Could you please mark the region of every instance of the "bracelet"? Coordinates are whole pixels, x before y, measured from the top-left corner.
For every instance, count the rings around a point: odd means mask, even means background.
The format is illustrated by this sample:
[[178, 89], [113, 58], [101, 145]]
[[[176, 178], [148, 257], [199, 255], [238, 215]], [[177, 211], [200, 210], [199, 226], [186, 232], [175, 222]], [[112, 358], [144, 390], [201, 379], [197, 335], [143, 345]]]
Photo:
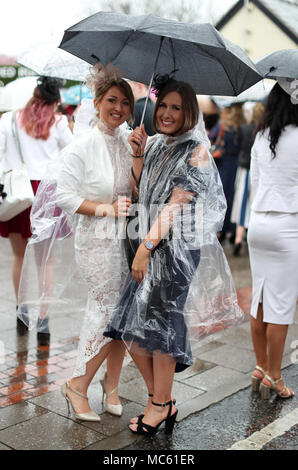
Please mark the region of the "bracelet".
[[139, 158], [143, 158], [144, 156], [144, 154], [139, 156], [133, 155], [134, 154], [130, 155], [134, 158], [138, 159]]

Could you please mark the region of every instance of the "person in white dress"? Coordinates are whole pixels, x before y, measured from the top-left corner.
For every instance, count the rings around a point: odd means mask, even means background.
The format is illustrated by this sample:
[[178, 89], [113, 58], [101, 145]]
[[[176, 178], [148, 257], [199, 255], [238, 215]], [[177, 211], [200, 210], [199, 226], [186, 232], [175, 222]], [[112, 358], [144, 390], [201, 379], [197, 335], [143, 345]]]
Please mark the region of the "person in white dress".
[[[15, 112], [8, 112], [3, 115], [0, 121], [0, 182], [4, 173], [22, 166], [22, 158], [25, 163], [34, 193], [36, 193], [41, 179], [44, 177], [46, 166], [55, 159], [61, 150], [72, 141], [73, 137], [66, 118], [57, 112], [57, 106], [61, 99], [59, 90], [62, 85], [61, 81], [50, 77], [39, 77], [37, 85], [32, 96], [24, 108]], [[9, 239], [12, 250], [12, 277], [17, 305], [20, 279], [26, 247], [31, 234], [30, 219], [31, 207], [6, 222], [0, 222], [0, 236]], [[38, 340], [40, 344], [47, 344], [49, 337], [49, 329], [44, 325], [38, 333]], [[25, 333], [27, 329], [25, 324], [17, 316], [17, 333]], [[19, 138], [19, 143], [22, 155], [21, 159], [16, 138], [17, 134]], [[27, 315], [27, 310], [24, 306], [23, 315]]]
[[81, 273], [88, 286], [88, 305], [81, 332], [76, 369], [71, 380], [62, 386], [62, 392], [66, 399], [70, 401], [77, 417], [87, 420], [98, 421], [99, 417], [90, 407], [86, 398], [88, 386], [102, 363], [107, 357], [107, 373], [102, 383], [103, 391], [106, 395], [105, 410], [117, 416], [122, 415], [122, 406], [119, 400], [117, 388], [125, 352], [123, 341], [106, 339], [102, 334], [109, 320], [109, 316], [117, 302], [128, 271], [128, 267], [123, 248], [123, 240], [109, 231], [113, 226], [114, 218], [124, 220], [131, 203], [131, 152], [127, 141], [128, 133], [120, 127], [129, 117], [133, 117], [134, 105], [134, 98], [129, 84], [114, 73], [105, 71], [99, 66], [94, 68], [88, 82], [95, 92], [95, 107], [98, 111], [99, 122], [92, 130], [81, 135], [63, 153], [63, 167], [58, 180], [57, 191], [57, 203], [66, 212], [72, 214], [80, 214], [75, 236], [75, 244], [76, 260]]
[[286, 387], [281, 377], [281, 366], [288, 327], [294, 320], [298, 291], [298, 129], [298, 105], [294, 103], [290, 95], [292, 90], [283, 79], [273, 87], [268, 99], [263, 117], [258, 126], [256, 138], [252, 148], [251, 163], [251, 182], [254, 195], [248, 231], [248, 242], [253, 286], [251, 312], [251, 331], [257, 365], [252, 376], [252, 387], [254, 391], [261, 391], [262, 398], [269, 399], [271, 389], [281, 398], [290, 398], [295, 394], [290, 388]]
[[[123, 413], [117, 390], [125, 352], [123, 341], [105, 338], [102, 333], [116, 304], [129, 269], [124, 250], [122, 232], [131, 202], [131, 150], [127, 140], [130, 132], [126, 120], [134, 115], [134, 100], [132, 91], [128, 83], [120, 77], [119, 72], [111, 67], [103, 68], [100, 63], [90, 69], [87, 83], [92, 89], [97, 116], [92, 116], [93, 125], [78, 133], [74, 140], [60, 154], [55, 172], [52, 167], [47, 169], [48, 177], [41, 182], [38, 196], [33, 207], [33, 234], [26, 256], [26, 262], [22, 275], [21, 302], [27, 304], [30, 311], [30, 329], [32, 318], [45, 312], [48, 317], [80, 311], [83, 304], [86, 309], [81, 328], [76, 366], [72, 378], [62, 386], [61, 391], [68, 404], [72, 405], [76, 418], [87, 421], [100, 421], [99, 415], [90, 408], [87, 396], [88, 388], [97, 371], [100, 377], [107, 371], [102, 381], [105, 410], [119, 417]], [[40, 269], [46, 279], [48, 259], [53, 268], [52, 288], [50, 292], [44, 290], [41, 295], [33, 292], [30, 281], [33, 277], [30, 260], [37, 249], [43, 253]], [[69, 332], [71, 331], [73, 318], [69, 318]], [[57, 206], [62, 213], [55, 216]], [[100, 368], [106, 358], [106, 363]]]

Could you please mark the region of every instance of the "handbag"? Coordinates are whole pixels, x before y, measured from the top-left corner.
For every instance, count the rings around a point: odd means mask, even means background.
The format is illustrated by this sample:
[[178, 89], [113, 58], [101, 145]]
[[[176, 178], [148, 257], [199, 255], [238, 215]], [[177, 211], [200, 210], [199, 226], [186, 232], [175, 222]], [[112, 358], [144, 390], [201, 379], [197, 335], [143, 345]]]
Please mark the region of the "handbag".
[[23, 157], [19, 139], [18, 131], [15, 120], [15, 113], [12, 114], [12, 131], [20, 158], [22, 162], [22, 168], [12, 169], [4, 172], [1, 183], [2, 191], [2, 201], [0, 204], [0, 222], [8, 221], [28, 208], [32, 205], [34, 198], [34, 193], [32, 187]]
[[[139, 231], [138, 210], [136, 205], [134, 213], [126, 217], [124, 247], [127, 260], [130, 271], [131, 271], [133, 261], [137, 251], [141, 242], [138, 235]], [[134, 179], [136, 183], [136, 187], [139, 188], [140, 181], [141, 175], [139, 181], [137, 181], [136, 177], [132, 168], [131, 167], [131, 172]], [[138, 202], [138, 198], [134, 198], [132, 201], [135, 206]]]
[[211, 147], [210, 151], [213, 157], [213, 158], [217, 159], [222, 158], [222, 156], [224, 152], [224, 134], [225, 136], [224, 126], [221, 126], [218, 133], [217, 137], [214, 144]]

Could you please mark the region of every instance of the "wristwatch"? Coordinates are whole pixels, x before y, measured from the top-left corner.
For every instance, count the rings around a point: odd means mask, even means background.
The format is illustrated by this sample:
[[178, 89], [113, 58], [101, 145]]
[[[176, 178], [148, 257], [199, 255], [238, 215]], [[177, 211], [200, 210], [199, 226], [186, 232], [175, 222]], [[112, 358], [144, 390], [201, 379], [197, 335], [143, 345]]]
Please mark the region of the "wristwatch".
[[146, 238], [143, 242], [145, 246], [148, 251], [152, 251], [154, 248], [154, 243], [151, 241], [147, 241]]

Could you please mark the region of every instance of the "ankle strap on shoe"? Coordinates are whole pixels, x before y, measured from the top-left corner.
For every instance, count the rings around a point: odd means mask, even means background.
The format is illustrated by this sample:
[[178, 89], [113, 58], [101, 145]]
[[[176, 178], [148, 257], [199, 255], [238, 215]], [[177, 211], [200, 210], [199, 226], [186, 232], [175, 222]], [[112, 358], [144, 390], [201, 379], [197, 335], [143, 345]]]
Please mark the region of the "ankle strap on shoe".
[[165, 407], [171, 405], [172, 405], [172, 400], [169, 401], [165, 403], [161, 403], [163, 404], [156, 403], [152, 401], [152, 405], [158, 406], [161, 407]]
[[266, 376], [264, 378], [268, 380], [271, 384], [271, 385], [275, 386], [278, 383], [283, 380], [282, 377], [279, 378], [275, 380], [273, 380], [273, 378], [268, 375], [264, 375]]
[[78, 395], [86, 399], [88, 399], [88, 397], [72, 387], [69, 383], [70, 382], [66, 382], [66, 384], [67, 388], [68, 388], [73, 392]]
[[265, 377], [266, 373], [262, 367], [258, 365], [256, 365], [255, 368], [255, 370], [257, 370], [263, 374]]

